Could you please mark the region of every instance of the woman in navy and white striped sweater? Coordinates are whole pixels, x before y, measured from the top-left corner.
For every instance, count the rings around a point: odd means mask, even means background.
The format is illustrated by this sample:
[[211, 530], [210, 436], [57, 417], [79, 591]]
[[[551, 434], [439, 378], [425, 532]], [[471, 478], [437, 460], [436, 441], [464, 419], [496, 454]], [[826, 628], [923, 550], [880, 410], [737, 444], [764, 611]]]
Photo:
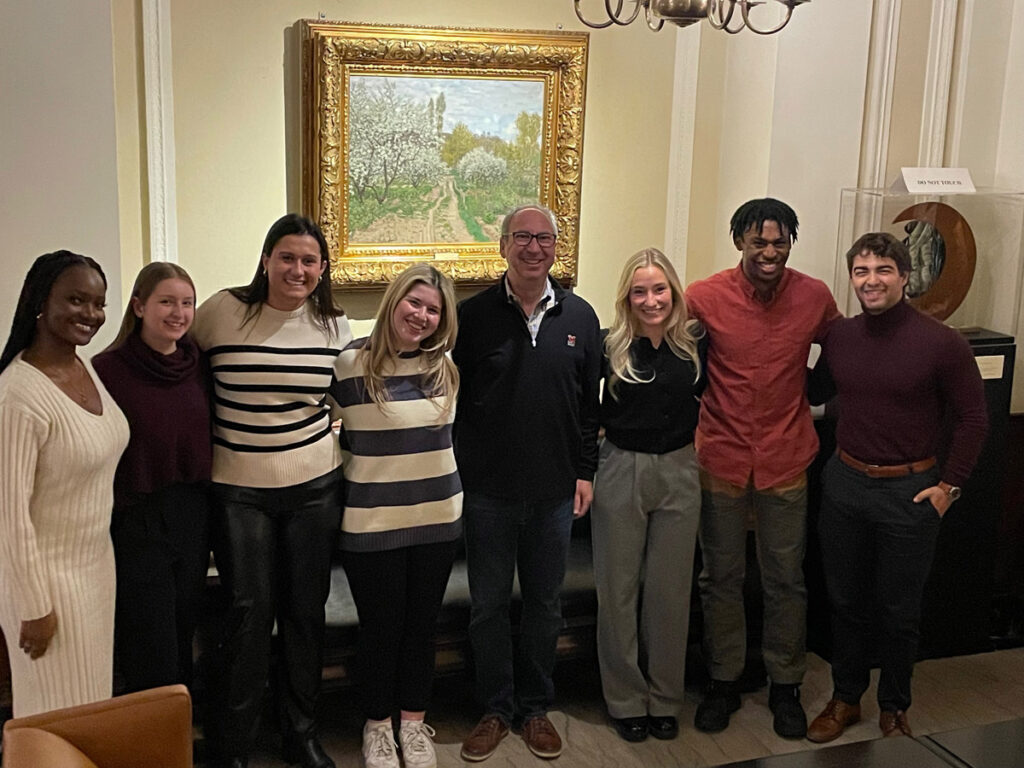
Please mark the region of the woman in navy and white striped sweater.
[[371, 336], [351, 343], [336, 361], [333, 395], [342, 411], [342, 448], [344, 453], [345, 501], [341, 539], [342, 557], [361, 623], [356, 672], [366, 721], [363, 734], [363, 752], [366, 768], [398, 768], [391, 713], [401, 711], [399, 739], [406, 768], [431, 768], [437, 764], [430, 729], [423, 720], [431, 690], [434, 664], [434, 629], [461, 533], [462, 490], [453, 452], [452, 430], [459, 375], [448, 354], [454, 344], [457, 323], [452, 282], [427, 264], [417, 264], [396, 277], [385, 293]]

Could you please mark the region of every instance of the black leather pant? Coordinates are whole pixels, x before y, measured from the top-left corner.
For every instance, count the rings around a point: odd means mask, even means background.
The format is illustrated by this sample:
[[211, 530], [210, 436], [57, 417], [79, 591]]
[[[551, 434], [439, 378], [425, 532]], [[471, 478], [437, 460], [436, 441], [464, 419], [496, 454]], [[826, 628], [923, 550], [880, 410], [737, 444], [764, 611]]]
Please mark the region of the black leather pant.
[[222, 648], [223, 666], [220, 694], [224, 699], [217, 730], [222, 755], [246, 756], [256, 736], [263, 691], [267, 680], [272, 629], [276, 618], [281, 652], [278, 696], [285, 739], [313, 733], [322, 666], [325, 615], [324, 606], [329, 592], [331, 556], [336, 546], [341, 516], [341, 472], [336, 472], [287, 488], [263, 489], [214, 484], [214, 492], [220, 504], [217, 566], [231, 599]]

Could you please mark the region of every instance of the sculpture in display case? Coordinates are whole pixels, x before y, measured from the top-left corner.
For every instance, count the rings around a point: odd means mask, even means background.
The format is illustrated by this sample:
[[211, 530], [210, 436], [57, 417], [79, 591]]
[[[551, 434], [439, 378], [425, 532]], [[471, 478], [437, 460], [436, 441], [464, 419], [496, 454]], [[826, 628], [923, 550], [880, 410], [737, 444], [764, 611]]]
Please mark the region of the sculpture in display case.
[[977, 259], [976, 243], [970, 225], [953, 207], [940, 202], [928, 202], [914, 205], [901, 212], [893, 219], [893, 223], [905, 222], [906, 237], [902, 239], [910, 251], [912, 268], [906, 291], [909, 302], [921, 311], [943, 322], [959, 308], [969, 292], [974, 276]]

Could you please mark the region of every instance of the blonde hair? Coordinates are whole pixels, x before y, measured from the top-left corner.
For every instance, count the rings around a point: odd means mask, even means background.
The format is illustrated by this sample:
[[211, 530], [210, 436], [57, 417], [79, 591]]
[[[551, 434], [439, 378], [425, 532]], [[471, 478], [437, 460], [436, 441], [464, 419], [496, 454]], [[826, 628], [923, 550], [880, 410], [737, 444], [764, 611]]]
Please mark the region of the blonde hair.
[[673, 353], [679, 358], [692, 361], [696, 371], [695, 381], [700, 377], [700, 363], [697, 351], [697, 340], [704, 332], [698, 321], [689, 318], [680, 281], [673, 266], [662, 252], [654, 248], [647, 248], [638, 252], [628, 259], [623, 268], [618, 285], [615, 303], [615, 319], [605, 340], [605, 347], [611, 373], [606, 386], [614, 398], [616, 386], [620, 380], [632, 384], [650, 383], [654, 377], [643, 379], [633, 364], [630, 349], [632, 342], [641, 334], [630, 303], [630, 292], [634, 274], [639, 268], [656, 267], [663, 272], [669, 285], [672, 297], [672, 311], [665, 324], [664, 339]]
[[134, 313], [134, 299], [138, 299], [141, 303], [145, 303], [159, 284], [168, 279], [181, 279], [191, 286], [194, 299], [196, 291], [194, 284], [187, 271], [176, 263], [157, 261], [144, 266], [137, 276], [117, 335], [105, 351], [116, 349], [123, 345], [130, 335], [139, 331], [143, 320]]
[[372, 399], [382, 410], [389, 398], [385, 382], [386, 374], [400, 353], [392, 321], [394, 311], [399, 303], [417, 283], [422, 283], [438, 290], [441, 298], [441, 314], [437, 329], [420, 343], [420, 351], [426, 361], [424, 393], [431, 397], [448, 396], [448, 402], [444, 409], [447, 414], [454, 406], [459, 382], [459, 372], [448, 354], [454, 346], [457, 330], [457, 320], [454, 287], [450, 279], [428, 264], [420, 263], [407, 268], [389, 284], [377, 313], [375, 324], [367, 343], [359, 352], [365, 357], [364, 366], [366, 388]]

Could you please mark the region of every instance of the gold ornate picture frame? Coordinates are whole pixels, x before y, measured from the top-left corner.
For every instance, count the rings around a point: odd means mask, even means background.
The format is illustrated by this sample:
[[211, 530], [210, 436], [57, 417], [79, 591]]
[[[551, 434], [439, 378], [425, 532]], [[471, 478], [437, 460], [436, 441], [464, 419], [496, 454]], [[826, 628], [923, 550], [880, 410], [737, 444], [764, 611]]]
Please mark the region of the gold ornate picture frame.
[[588, 33], [421, 28], [304, 21], [302, 25], [303, 199], [306, 212], [319, 222], [330, 247], [332, 280], [341, 287], [381, 287], [415, 261], [428, 261], [461, 285], [492, 283], [505, 269], [497, 244], [501, 215], [518, 204], [538, 201], [555, 211], [560, 231], [551, 275], [566, 285], [577, 280], [579, 217]]

